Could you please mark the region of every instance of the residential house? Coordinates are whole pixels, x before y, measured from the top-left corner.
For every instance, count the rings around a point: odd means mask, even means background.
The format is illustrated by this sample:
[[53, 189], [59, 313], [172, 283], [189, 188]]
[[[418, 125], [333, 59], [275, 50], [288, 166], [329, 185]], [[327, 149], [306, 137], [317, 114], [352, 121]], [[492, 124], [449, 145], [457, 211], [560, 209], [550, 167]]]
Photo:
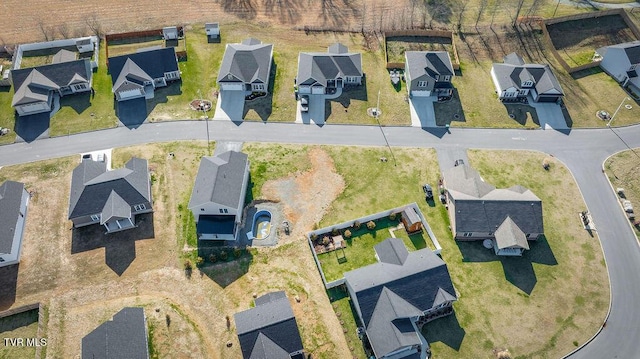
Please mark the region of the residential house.
[[518, 185], [505, 189], [497, 189], [483, 180], [477, 171], [467, 165], [461, 165], [452, 168], [445, 172], [443, 183], [445, 187], [451, 227], [455, 240], [461, 241], [492, 240], [496, 255], [522, 255], [523, 251], [529, 249], [528, 241], [537, 240], [543, 233], [542, 201], [530, 190]]
[[256, 358], [267, 359], [305, 359], [302, 342], [295, 317], [288, 299], [284, 291], [269, 293], [255, 299], [255, 307], [234, 315], [237, 333], [244, 359]]
[[124, 168], [113, 170], [107, 170], [107, 164], [102, 161], [95, 161], [91, 159], [85, 159], [73, 170], [68, 218], [72, 221], [75, 228], [96, 224], [104, 225], [108, 233], [134, 228], [136, 215], [153, 212], [152, 203], [151, 186], [147, 160], [134, 157], [127, 162]]
[[249, 177], [249, 164], [248, 156], [242, 152], [228, 151], [215, 156], [202, 158], [200, 164], [188, 207], [192, 212], [196, 222], [196, 230], [200, 240], [235, 240], [241, 225], [245, 198]]
[[361, 54], [348, 52], [348, 48], [340, 43], [335, 43], [328, 47], [328, 53], [323, 53], [303, 52], [299, 54], [298, 63], [298, 70], [296, 78], [296, 84], [298, 88], [298, 93], [303, 94], [328, 94], [349, 85], [361, 85], [363, 77]]
[[450, 98], [453, 92], [452, 79], [455, 75], [452, 63], [448, 52], [444, 51], [405, 51], [405, 77], [408, 91], [410, 96], [424, 97], [429, 96], [436, 96], [439, 98]]
[[108, 58], [108, 69], [112, 79], [112, 91], [117, 101], [122, 101], [140, 98], [150, 99], [154, 97], [154, 92], [155, 88], [167, 86], [170, 82], [179, 80], [181, 75], [179, 70], [177, 58], [174, 47], [156, 48], [144, 49], [136, 53]]
[[15, 91], [12, 101], [12, 105], [19, 116], [23, 116], [53, 111], [55, 102], [60, 97], [91, 91], [92, 81], [92, 71], [89, 59], [76, 60], [75, 53], [65, 50], [60, 50], [53, 58], [53, 63], [36, 67], [11, 70], [10, 77]]
[[205, 23], [205, 30], [206, 34], [209, 39], [216, 39], [220, 37], [220, 30], [219, 23], [217, 22], [212, 22], [208, 23]]
[[147, 325], [143, 307], [125, 307], [113, 316], [113, 319], [103, 323], [82, 339], [81, 359], [149, 359], [149, 350]]
[[596, 50], [596, 54], [601, 58], [600, 66], [603, 70], [617, 81], [624, 88], [628, 90], [637, 97], [640, 97], [640, 81], [638, 65], [640, 64], [640, 41], [635, 41], [615, 45], [602, 47]]
[[258, 39], [248, 38], [239, 43], [227, 44], [223, 58], [217, 81], [222, 91], [268, 92], [269, 81], [273, 56], [273, 44], [262, 44]]
[[500, 64], [496, 63], [492, 65], [491, 74], [500, 101], [507, 102], [519, 101], [524, 102], [530, 95], [534, 102], [554, 102], [559, 103], [564, 95], [564, 93], [556, 77], [548, 65], [532, 64], [525, 64], [524, 59], [515, 53], [512, 53], [504, 57], [504, 63]]
[[5, 181], [0, 187], [0, 267], [8, 266], [19, 263], [21, 252], [22, 242], [28, 204], [30, 196], [23, 183], [11, 181]]
[[347, 272], [344, 276], [349, 294], [373, 351], [375, 358], [382, 359], [418, 358], [423, 359], [428, 357], [429, 345], [421, 333], [421, 327], [424, 323], [453, 313], [452, 303], [458, 299], [446, 265], [443, 260], [427, 248], [412, 252], [408, 252], [401, 239], [389, 238], [374, 247], [379, 262]]

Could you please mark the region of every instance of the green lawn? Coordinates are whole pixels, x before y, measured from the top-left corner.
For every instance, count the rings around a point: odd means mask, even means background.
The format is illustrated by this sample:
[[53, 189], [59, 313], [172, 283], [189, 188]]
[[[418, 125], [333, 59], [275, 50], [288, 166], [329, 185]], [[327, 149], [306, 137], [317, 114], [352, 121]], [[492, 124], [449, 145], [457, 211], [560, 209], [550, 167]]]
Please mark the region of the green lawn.
[[[611, 183], [614, 188], [623, 188], [625, 196], [632, 204], [636, 213], [640, 212], [640, 156], [640, 149], [636, 148], [635, 153], [629, 150], [618, 153], [607, 160], [605, 164], [605, 169], [608, 177]], [[636, 236], [640, 237], [640, 224], [634, 227]]]
[[[38, 320], [38, 310], [36, 309], [0, 319], [0, 335], [4, 338], [37, 338]], [[13, 346], [5, 344], [4, 339], [0, 347], [0, 358], [4, 359], [25, 358], [33, 358], [36, 352], [36, 347], [27, 347], [23, 345], [17, 345]]]
[[365, 359], [366, 357], [363, 346], [357, 334], [357, 329], [360, 325], [356, 323], [357, 314], [353, 306], [353, 304], [347, 292], [338, 288], [334, 288], [327, 291], [327, 294], [334, 310], [335, 314], [339, 319], [350, 350], [354, 358]]

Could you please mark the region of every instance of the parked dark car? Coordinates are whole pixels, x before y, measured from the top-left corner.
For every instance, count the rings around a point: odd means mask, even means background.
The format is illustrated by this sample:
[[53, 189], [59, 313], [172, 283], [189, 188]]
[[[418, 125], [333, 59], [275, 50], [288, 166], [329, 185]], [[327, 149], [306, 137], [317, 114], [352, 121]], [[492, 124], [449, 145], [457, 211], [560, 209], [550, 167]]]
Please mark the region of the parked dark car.
[[459, 159], [454, 162], [454, 166], [464, 165], [464, 161], [463, 159]]
[[433, 193], [432, 188], [430, 184], [424, 184], [422, 187], [425, 194], [425, 198], [426, 200], [430, 200], [433, 199]]

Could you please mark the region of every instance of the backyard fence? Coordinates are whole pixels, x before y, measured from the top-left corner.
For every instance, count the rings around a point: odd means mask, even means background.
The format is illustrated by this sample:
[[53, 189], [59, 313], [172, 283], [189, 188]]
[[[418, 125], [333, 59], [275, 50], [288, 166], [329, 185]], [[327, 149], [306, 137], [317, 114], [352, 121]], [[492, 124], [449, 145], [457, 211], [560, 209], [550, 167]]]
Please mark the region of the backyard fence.
[[599, 66], [599, 61], [593, 61], [589, 63], [577, 66], [571, 66], [564, 60], [555, 47], [548, 31], [547, 26], [564, 22], [586, 19], [592, 19], [606, 16], [619, 15], [637, 39], [640, 39], [640, 31], [630, 18], [628, 14], [625, 10], [620, 8], [621, 9], [615, 9], [572, 15], [550, 19], [548, 19], [542, 22], [542, 30], [544, 39], [551, 50], [552, 55], [569, 74], [572, 74], [581, 71]]
[[[104, 36], [105, 42], [106, 62], [108, 67], [109, 51], [109, 42], [121, 41], [123, 40], [150, 37], [158, 37], [158, 39], [162, 39], [163, 33], [163, 29], [154, 29], [148, 30], [121, 33], [107, 34]], [[182, 38], [184, 41], [184, 48], [180, 49], [176, 48], [176, 54], [179, 60], [187, 60], [186, 43], [186, 39], [184, 26], [177, 26], [178, 33], [182, 34]]]
[[398, 207], [366, 216], [340, 223], [339, 224], [315, 230], [307, 233], [306, 237], [316, 265], [321, 275], [321, 277], [326, 289], [330, 289], [341, 285], [345, 283], [345, 279], [341, 278], [330, 282], [327, 282], [320, 262], [317, 256], [313, 242], [311, 238], [317, 236], [332, 232], [335, 230], [342, 230], [350, 228], [357, 222], [361, 223], [364, 226], [367, 222], [390, 216], [392, 214], [400, 215], [403, 210], [408, 207], [414, 209], [418, 215], [422, 223], [422, 226], [429, 236], [435, 248], [434, 253], [440, 254], [442, 249], [440, 245], [422, 213], [415, 202], [410, 204]]
[[406, 65], [402, 62], [389, 62], [387, 47], [387, 39], [395, 37], [438, 37], [450, 39], [454, 57], [452, 60], [453, 70], [460, 70], [460, 63], [454, 38], [453, 33], [454, 32], [442, 30], [400, 30], [398, 31], [389, 31], [383, 33], [384, 43], [385, 60], [388, 70], [395, 69], [404, 69]]
[[[38, 310], [38, 322], [36, 338], [43, 338], [44, 328], [44, 309], [41, 303], [35, 303], [27, 305], [0, 312], [0, 319], [6, 318], [15, 315], [27, 312], [34, 310]], [[35, 352], [35, 359], [41, 359], [41, 350], [42, 346], [37, 345]]]
[[14, 53], [12, 59], [12, 69], [15, 70], [20, 69], [21, 63], [25, 52], [45, 50], [52, 50], [71, 47], [75, 47], [78, 41], [89, 39], [92, 44], [94, 44], [93, 54], [93, 58], [91, 61], [91, 69], [97, 69], [99, 61], [99, 39], [95, 36], [85, 37], [77, 38], [56, 40], [44, 42], [24, 44], [18, 45], [17, 49]]

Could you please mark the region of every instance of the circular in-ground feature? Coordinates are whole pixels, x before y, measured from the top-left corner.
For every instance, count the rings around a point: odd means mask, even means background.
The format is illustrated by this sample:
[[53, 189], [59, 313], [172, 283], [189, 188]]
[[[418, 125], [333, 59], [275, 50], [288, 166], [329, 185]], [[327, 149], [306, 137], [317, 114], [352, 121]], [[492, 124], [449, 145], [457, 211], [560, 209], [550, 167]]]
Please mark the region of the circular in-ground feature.
[[493, 246], [493, 241], [490, 239], [485, 239], [483, 242], [483, 246], [488, 249], [491, 249]]

